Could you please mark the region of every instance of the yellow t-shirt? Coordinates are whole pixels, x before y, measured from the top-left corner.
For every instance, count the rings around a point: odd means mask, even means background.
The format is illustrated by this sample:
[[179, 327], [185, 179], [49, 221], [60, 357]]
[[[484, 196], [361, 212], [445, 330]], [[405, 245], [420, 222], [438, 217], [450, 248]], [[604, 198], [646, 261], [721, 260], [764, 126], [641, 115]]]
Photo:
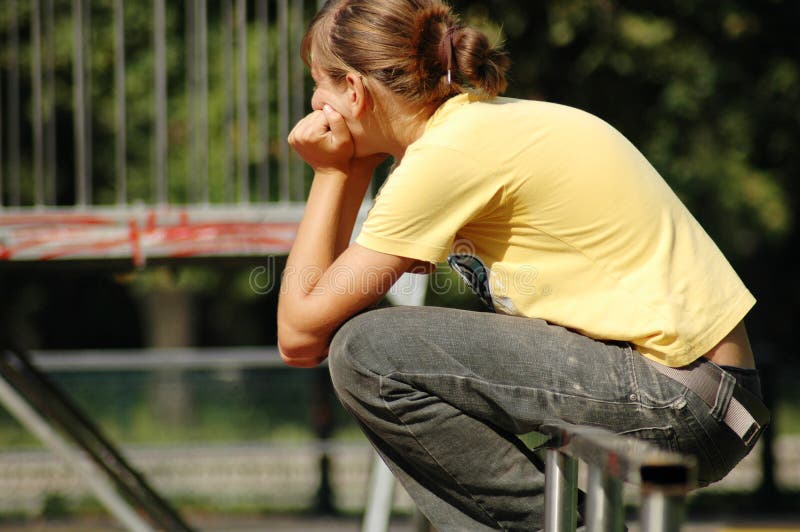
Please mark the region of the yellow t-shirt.
[[670, 366], [683, 366], [713, 348], [745, 315], [756, 302], [708, 235], [640, 152], [613, 127], [586, 112], [557, 104], [503, 98], [485, 99], [463, 94], [446, 101], [429, 120], [423, 135], [409, 148], [380, 191], [356, 242], [375, 251], [437, 263], [452, 253], [477, 256], [486, 268], [492, 303], [497, 312], [545, 319], [593, 338], [631, 342], [644, 355]]

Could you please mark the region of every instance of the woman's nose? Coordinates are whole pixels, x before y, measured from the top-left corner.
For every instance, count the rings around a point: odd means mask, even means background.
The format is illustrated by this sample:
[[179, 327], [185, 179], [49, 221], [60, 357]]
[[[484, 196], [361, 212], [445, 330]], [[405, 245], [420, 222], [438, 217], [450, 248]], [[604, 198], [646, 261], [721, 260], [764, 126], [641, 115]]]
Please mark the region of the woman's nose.
[[311, 100], [311, 104], [312, 110], [322, 110], [324, 103], [321, 97], [319, 97], [318, 93], [315, 91], [312, 96]]

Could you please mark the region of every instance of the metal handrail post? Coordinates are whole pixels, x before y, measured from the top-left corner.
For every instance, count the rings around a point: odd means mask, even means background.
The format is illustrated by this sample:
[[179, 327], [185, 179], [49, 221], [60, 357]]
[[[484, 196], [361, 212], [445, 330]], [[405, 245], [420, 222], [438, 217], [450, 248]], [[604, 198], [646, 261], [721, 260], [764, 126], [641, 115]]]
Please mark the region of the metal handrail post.
[[115, 0], [114, 7], [114, 33], [115, 45], [114, 49], [115, 119], [115, 154], [116, 200], [118, 205], [125, 205], [127, 201], [127, 151], [126, 98], [125, 48], [124, 27], [125, 29], [123, 0]]
[[166, 25], [165, 0], [153, 0], [154, 78], [154, 176], [153, 182], [155, 203], [160, 206], [168, 205], [168, 185], [167, 181], [168, 151], [168, 129], [167, 112], [168, 99], [166, 49]]
[[685, 495], [681, 493], [674, 493], [667, 490], [659, 490], [647, 489], [644, 485], [642, 491], [641, 514], [640, 518], [642, 532], [679, 532], [685, 519]]
[[362, 526], [362, 532], [384, 532], [388, 531], [393, 498], [395, 489], [395, 478], [380, 456], [375, 454], [371, 476], [368, 499]]
[[578, 461], [556, 449], [547, 449], [546, 453], [545, 474], [545, 532], [575, 532], [577, 524], [577, 483]]
[[642, 532], [679, 532], [685, 520], [685, 502], [686, 496], [695, 483], [696, 467], [692, 462], [688, 468], [686, 463], [667, 464], [662, 462], [640, 467], [641, 486], [640, 491], [640, 519]]
[[45, 191], [43, 169], [44, 144], [43, 139], [42, 90], [42, 76], [41, 59], [42, 55], [40, 9], [39, 0], [32, 0], [31, 6], [31, 75], [33, 90], [33, 170], [34, 192], [34, 203], [38, 208], [45, 204]]
[[77, 206], [85, 207], [90, 203], [86, 156], [87, 152], [86, 147], [85, 100], [84, 45], [83, 24], [84, 20], [82, 0], [73, 0], [72, 5], [73, 29], [73, 107], [75, 150], [75, 202]]
[[237, 0], [235, 15], [236, 43], [236, 79], [236, 102], [238, 129], [238, 156], [237, 163], [239, 182], [239, 193], [238, 200], [240, 204], [246, 204], [250, 202], [249, 151], [248, 99], [247, 36], [247, 2], [243, 0]]
[[545, 487], [545, 531], [552, 532], [570, 530], [562, 517], [564, 512], [574, 511], [575, 501], [558, 500], [562, 472], [558, 463], [562, 454], [584, 462], [590, 467], [588, 508], [584, 520], [589, 531], [606, 530], [620, 531], [624, 527], [622, 509], [621, 484], [626, 481], [641, 486], [642, 532], [678, 532], [683, 522], [684, 498], [695, 482], [696, 464], [694, 457], [663, 450], [644, 441], [614, 433], [598, 427], [576, 425], [560, 421], [543, 423], [538, 430], [548, 436]]
[[622, 482], [606, 473], [602, 467], [590, 464], [588, 473], [587, 486], [587, 506], [585, 520], [587, 532], [621, 532], [624, 528], [624, 516], [622, 496]]
[[126, 529], [132, 532], [154, 532], [154, 530], [114, 488], [97, 465], [86, 458], [84, 454], [68, 443], [66, 439], [53, 429], [43, 417], [33, 408], [26, 401], [4, 377], [0, 376], [0, 403], [25, 427], [43, 443], [64, 460], [79, 476], [83, 478], [99, 500]]

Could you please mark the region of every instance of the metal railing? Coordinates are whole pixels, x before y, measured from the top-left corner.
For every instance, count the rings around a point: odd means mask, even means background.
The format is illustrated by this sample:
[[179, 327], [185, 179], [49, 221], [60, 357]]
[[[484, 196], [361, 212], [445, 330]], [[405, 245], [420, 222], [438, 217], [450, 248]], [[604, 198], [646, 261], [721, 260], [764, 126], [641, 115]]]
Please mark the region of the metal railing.
[[0, 352], [0, 403], [45, 444], [68, 463], [90, 486], [100, 501], [126, 529], [137, 532], [152, 532], [157, 529], [186, 532], [193, 530], [183, 518], [128, 461], [92, 420], [45, 374], [32, 364], [26, 355], [19, 351], [3, 348]]
[[539, 431], [551, 438], [546, 444], [545, 507], [545, 532], [574, 532], [577, 524], [577, 481], [579, 461], [588, 464], [587, 499], [583, 520], [588, 532], [620, 532], [625, 529], [622, 491], [623, 481], [639, 485], [641, 498], [640, 525], [641, 532], [678, 532], [685, 518], [685, 497], [694, 484], [696, 464], [693, 458], [659, 449], [641, 440], [617, 435], [604, 429], [553, 422], [542, 426]]
[[124, 207], [131, 204], [238, 204], [303, 201], [309, 177], [300, 159], [292, 155], [284, 140], [293, 123], [302, 116], [307, 105], [306, 73], [298, 54], [306, 19], [322, 2], [310, 0], [206, 0], [131, 2], [92, 2], [88, 0], [5, 0], [0, 23], [0, 136], [0, 210], [32, 207], [40, 211], [56, 205], [85, 208], [97, 205]]
[[[544, 445], [546, 450], [545, 473], [545, 532], [575, 532], [578, 521], [578, 473], [579, 461], [588, 465], [587, 500], [582, 516], [587, 532], [621, 532], [625, 530], [625, 512], [623, 496], [623, 482], [639, 485], [641, 497], [641, 532], [679, 532], [684, 521], [685, 497], [695, 484], [696, 466], [694, 459], [677, 453], [664, 451], [641, 440], [616, 434], [604, 429], [553, 421], [541, 426], [538, 431], [549, 438]], [[362, 532], [383, 532], [388, 531], [395, 480], [380, 458], [376, 456], [362, 528]], [[422, 531], [431, 530], [430, 524], [419, 513], [415, 529]]]

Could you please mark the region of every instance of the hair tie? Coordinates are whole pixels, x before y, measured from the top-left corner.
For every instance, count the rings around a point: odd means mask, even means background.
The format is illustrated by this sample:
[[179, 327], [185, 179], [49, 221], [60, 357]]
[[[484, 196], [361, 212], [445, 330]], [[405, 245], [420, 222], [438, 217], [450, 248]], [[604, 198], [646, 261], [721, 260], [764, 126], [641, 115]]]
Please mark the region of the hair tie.
[[447, 82], [450, 86], [452, 78], [451, 74], [453, 66], [454, 44], [454, 40], [453, 36], [455, 32], [459, 30], [460, 28], [453, 26], [446, 30], [439, 44], [439, 56], [441, 63], [446, 64], [447, 76]]

